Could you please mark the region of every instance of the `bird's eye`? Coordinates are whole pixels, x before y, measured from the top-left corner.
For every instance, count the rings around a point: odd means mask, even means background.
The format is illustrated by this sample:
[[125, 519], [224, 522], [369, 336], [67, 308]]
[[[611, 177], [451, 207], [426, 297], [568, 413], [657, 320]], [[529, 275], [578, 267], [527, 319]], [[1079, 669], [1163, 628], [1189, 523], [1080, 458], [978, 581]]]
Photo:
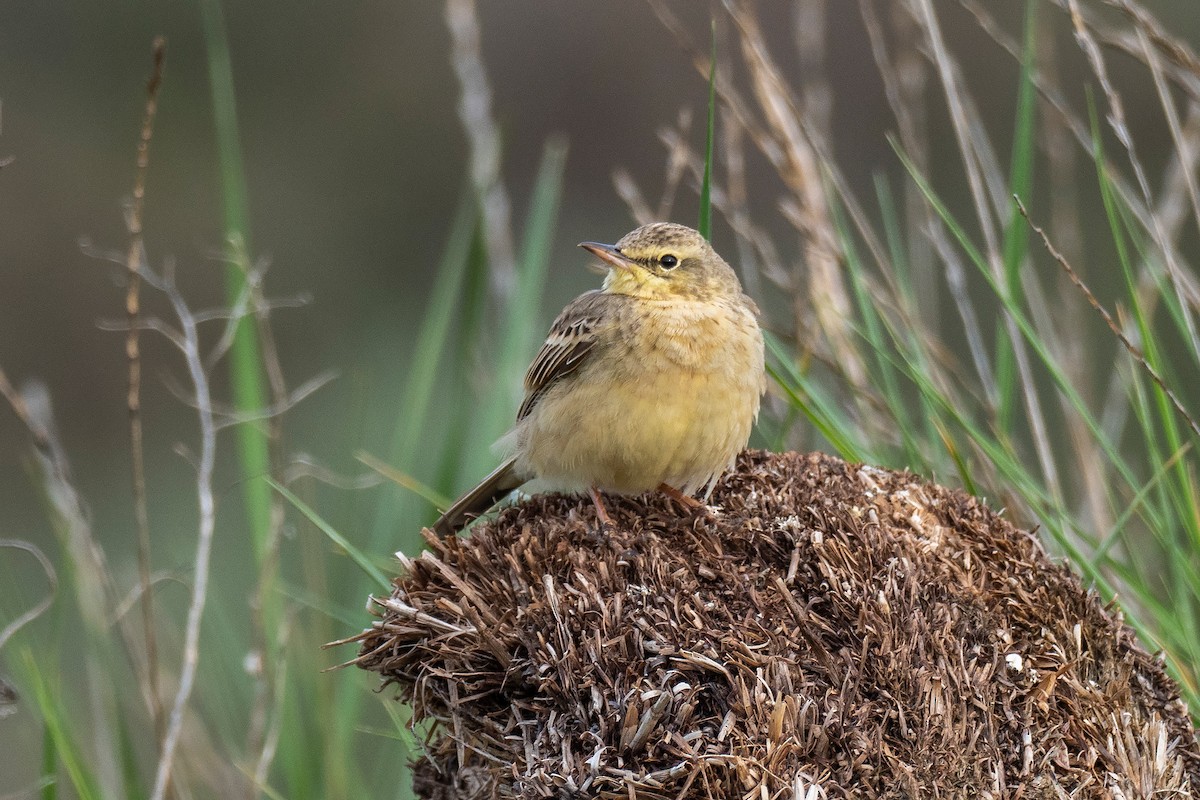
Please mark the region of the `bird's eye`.
[[660, 257], [659, 262], [662, 267], [666, 269], [671, 269], [677, 266], [679, 264], [677, 257], [671, 254], [667, 254]]

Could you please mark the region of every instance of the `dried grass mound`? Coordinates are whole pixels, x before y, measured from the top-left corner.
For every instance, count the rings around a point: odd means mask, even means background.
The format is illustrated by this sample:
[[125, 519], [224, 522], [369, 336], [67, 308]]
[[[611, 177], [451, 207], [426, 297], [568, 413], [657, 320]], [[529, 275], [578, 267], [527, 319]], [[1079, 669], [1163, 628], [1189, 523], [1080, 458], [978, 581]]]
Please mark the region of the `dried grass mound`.
[[361, 634], [360, 667], [380, 673], [429, 725], [427, 749], [416, 767], [415, 786], [425, 798], [898, 798], [1075, 798], [1189, 797], [1200, 784], [1200, 751], [1185, 706], [1158, 662], [1139, 647], [1129, 629], [1064, 567], [1051, 562], [1036, 542], [972, 498], [904, 474], [855, 465], [824, 455], [747, 453], [712, 495], [718, 514], [686, 513], [658, 495], [609, 502], [617, 530], [599, 535], [591, 506], [580, 499], [545, 495], [511, 508], [463, 539], [441, 543], [406, 567], [373, 627]]

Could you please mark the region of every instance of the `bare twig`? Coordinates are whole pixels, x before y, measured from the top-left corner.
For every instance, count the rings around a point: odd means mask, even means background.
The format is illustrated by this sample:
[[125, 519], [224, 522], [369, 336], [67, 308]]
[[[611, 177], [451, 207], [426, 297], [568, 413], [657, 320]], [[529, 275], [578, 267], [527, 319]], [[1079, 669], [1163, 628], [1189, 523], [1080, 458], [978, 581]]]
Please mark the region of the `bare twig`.
[[165, 40], [159, 36], [153, 42], [153, 66], [146, 90], [147, 94], [138, 146], [132, 201], [127, 213], [127, 223], [130, 239], [126, 262], [128, 271], [128, 284], [125, 305], [129, 325], [126, 338], [126, 353], [128, 364], [127, 402], [130, 436], [132, 489], [138, 545], [138, 561], [145, 659], [146, 691], [157, 741], [161, 743], [164, 731], [164, 719], [159, 686], [157, 645], [154, 624], [153, 595], [151, 590], [151, 540], [148, 514], [141, 401], [140, 310], [140, 266], [145, 256], [143, 236], [143, 216], [146, 176], [165, 58]]
[[755, 241], [745, 234], [751, 223], [748, 203], [749, 193], [747, 184], [745, 158], [743, 150], [745, 130], [735, 117], [729, 116], [721, 120], [721, 155], [725, 163], [726, 183], [725, 189], [728, 205], [725, 213], [735, 233], [738, 250], [737, 266], [748, 295], [761, 300], [762, 292], [759, 261]]
[[[139, 329], [157, 331], [180, 351], [187, 369], [191, 392], [174, 389], [197, 413], [200, 432], [199, 452], [194, 454], [183, 447], [178, 448], [195, 470], [198, 509], [197, 538], [179, 682], [166, 722], [152, 796], [153, 800], [161, 800], [169, 789], [188, 705], [198, 671], [200, 630], [207, 600], [215, 525], [216, 499], [213, 486], [217, 434], [222, 428], [255, 420], [273, 420], [332, 378], [331, 374], [320, 375], [290, 392], [286, 390], [273, 346], [266, 357], [276, 359], [272, 388], [276, 395], [268, 408], [247, 413], [223, 406], [212, 395], [209, 372], [227, 352], [228, 328], [253, 313], [265, 325], [270, 308], [280, 306], [264, 299], [261, 292], [264, 264], [249, 270], [244, 254], [239, 257], [235, 249], [235, 257], [248, 274], [244, 290], [228, 311], [205, 311], [199, 316], [189, 308], [175, 281], [173, 260], [168, 259], [159, 274], [142, 261], [136, 270], [143, 283], [164, 293], [172, 309], [178, 327], [156, 317], [142, 317], [134, 322], [109, 323], [101, 327], [124, 330], [136, 325]], [[271, 683], [280, 673], [273, 666], [271, 674], [260, 678], [260, 703], [252, 711], [251, 745], [258, 753], [259, 772], [268, 768], [277, 747], [280, 688]], [[222, 335], [206, 360], [198, 331], [201, 321], [226, 319], [226, 333]], [[270, 569], [264, 569], [257, 610], [261, 615], [266, 584], [270, 583]], [[261, 655], [266, 657], [266, 630], [259, 619]], [[280, 537], [275, 529], [267, 548], [276, 548]], [[272, 515], [273, 525], [282, 526], [282, 510]], [[273, 564], [273, 556], [268, 551], [263, 563]], [[281, 642], [284, 634], [280, 628], [273, 643]]]
[[230, 413], [222, 415], [223, 419], [218, 420], [217, 426], [219, 430], [241, 424], [262, 420], [268, 422], [281, 416], [334, 379], [337, 374], [332, 371], [326, 371], [315, 376], [289, 392], [285, 387], [286, 394], [264, 409], [252, 410], [240, 412], [230, 408]]
[[989, 266], [999, 279], [1003, 272], [1000, 256], [999, 238], [985, 187], [986, 183], [978, 158], [978, 149], [972, 137], [973, 126], [969, 118], [964, 94], [960, 89], [958, 71], [945, 45], [938, 17], [933, 8], [931, 0], [914, 0], [915, 12], [928, 39], [932, 62], [937, 72], [948, 107], [961, 159], [967, 179], [984, 242]]
[[168, 719], [155, 778], [152, 800], [162, 800], [168, 789], [186, 710], [194, 685], [198, 667], [200, 630], [207, 598], [213, 535], [215, 528], [216, 503], [213, 488], [217, 431], [208, 376], [204, 367], [196, 323], [179, 291], [170, 278], [167, 297], [180, 323], [185, 361], [194, 388], [200, 432], [200, 450], [197, 466], [197, 497], [199, 516], [195, 560], [192, 576], [192, 586], [184, 638], [183, 656], [178, 685]]
[[[908, 156], [924, 172], [928, 172], [930, 160], [930, 138], [927, 133], [928, 125], [927, 91], [929, 69], [919, 50], [918, 26], [908, 6], [903, 3], [883, 3], [889, 11], [896, 47], [888, 50], [883, 23], [876, 12], [874, 0], [859, 0], [861, 14], [888, 103], [897, 122], [900, 139]], [[914, 235], [906, 239], [914, 296], [930, 300], [922, 312], [935, 330], [939, 319], [938, 282], [929, 237]], [[920, 190], [912, 181], [906, 181], [902, 188], [905, 215], [912, 230], [920, 230], [919, 220], [939, 238], [945, 240], [942, 221], [933, 213]]]
[[801, 0], [792, 4], [792, 30], [796, 53], [800, 61], [800, 74], [802, 78], [800, 93], [803, 110], [809, 126], [827, 144], [831, 142], [833, 109], [833, 91], [829, 83], [825, 61], [828, 35], [828, 0]]
[[659, 131], [659, 138], [667, 145], [668, 155], [665, 176], [664, 187], [657, 210], [653, 219], [658, 220], [670, 219], [678, 189], [686, 169], [689, 165], [689, 145], [692, 114], [685, 109], [681, 111], [675, 127]]
[[[1145, 204], [1137, 188], [1131, 186], [1124, 176], [1109, 164], [1106, 156], [1104, 164], [1106, 175], [1116, 193], [1127, 206], [1142, 228], [1149, 232], [1158, 227], [1171, 233], [1165, 241], [1160, 241], [1177, 261], [1180, 257], [1175, 241], [1183, 214], [1170, 212], [1172, 208], [1179, 207], [1185, 187], [1182, 179], [1177, 176], [1167, 186], [1168, 190], [1157, 207]], [[1034, 70], [1032, 79], [1043, 99], [1058, 116], [1084, 153], [1091, 157], [1094, 145], [1089, 124], [1072, 111], [1062, 92], [1040, 70]], [[975, 17], [983, 31], [1015, 58], [1020, 58], [1020, 46], [1002, 30], [983, 5], [975, 0], [958, 0]], [[1200, 284], [1184, 269], [1174, 274], [1178, 290], [1182, 292], [1193, 308], [1200, 306]], [[1088, 28], [1093, 28], [1092, 15], [1086, 7], [1077, 7], [1080, 19]], [[1141, 59], [1143, 55], [1141, 49], [1126, 42], [1121, 48], [1135, 58]], [[1112, 44], [1113, 35], [1094, 31], [1096, 40]], [[1056, 5], [1068, 11], [1072, 0], [1050, 0]], [[1180, 165], [1185, 170], [1189, 165]]]
[[[1178, 172], [1186, 186], [1195, 221], [1200, 231], [1200, 194], [1193, 168], [1195, 161], [1195, 142], [1183, 134], [1183, 129], [1175, 103], [1166, 85], [1161, 60], [1157, 50], [1151, 46], [1150, 37], [1142, 26], [1136, 26], [1138, 40], [1143, 49], [1146, 62], [1150, 69], [1172, 138], [1177, 162], [1181, 167]], [[1181, 314], [1190, 339], [1192, 352], [1200, 354], [1200, 339], [1190, 307], [1185, 302]], [[1165, 240], [1168, 235], [1164, 229], [1159, 216], [1155, 215], [1157, 233]], [[1173, 280], [1180, 300], [1184, 300], [1178, 280]], [[1165, 254], [1169, 265], [1173, 266], [1171, 254]], [[1172, 268], [1173, 275], [1179, 272], [1178, 268]]]
[[629, 171], [623, 168], [616, 168], [613, 173], [612, 177], [614, 188], [620, 198], [624, 201], [637, 225], [643, 225], [656, 220], [655, 214], [650, 208], [645, 196]]
[[1127, 351], [1146, 372], [1170, 401], [1177, 412], [1195, 435], [1200, 436], [1200, 426], [1162, 376], [1146, 359], [1142, 352], [1128, 337], [1078, 274], [1050, 241], [1043, 229], [1033, 222], [1020, 199], [1015, 197], [1020, 212], [1032, 229], [1041, 239], [1047, 251], [1067, 274], [1070, 279], [1083, 294], [1086, 300], [1102, 318]]

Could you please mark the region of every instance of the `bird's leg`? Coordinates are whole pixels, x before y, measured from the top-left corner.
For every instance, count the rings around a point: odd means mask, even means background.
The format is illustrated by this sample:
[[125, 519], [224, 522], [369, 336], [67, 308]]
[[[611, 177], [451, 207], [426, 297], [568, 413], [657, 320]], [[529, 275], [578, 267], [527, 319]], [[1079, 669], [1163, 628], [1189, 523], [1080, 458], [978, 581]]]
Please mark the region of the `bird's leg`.
[[705, 507], [702, 502], [685, 494], [678, 489], [666, 483], [660, 483], [657, 489], [682, 505], [686, 509], [694, 511]]
[[602, 527], [613, 527], [613, 523], [605, 508], [600, 492], [594, 486], [589, 488], [590, 495], [596, 509], [598, 521]]

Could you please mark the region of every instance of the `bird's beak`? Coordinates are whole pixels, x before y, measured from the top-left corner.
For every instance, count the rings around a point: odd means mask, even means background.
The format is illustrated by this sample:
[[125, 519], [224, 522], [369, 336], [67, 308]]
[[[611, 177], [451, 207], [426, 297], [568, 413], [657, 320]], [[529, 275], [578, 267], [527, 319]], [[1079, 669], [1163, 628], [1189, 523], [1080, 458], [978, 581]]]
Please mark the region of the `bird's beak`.
[[633, 269], [635, 263], [620, 252], [614, 245], [604, 244], [596, 242], [582, 242], [578, 246], [589, 251], [610, 266], [627, 271]]

